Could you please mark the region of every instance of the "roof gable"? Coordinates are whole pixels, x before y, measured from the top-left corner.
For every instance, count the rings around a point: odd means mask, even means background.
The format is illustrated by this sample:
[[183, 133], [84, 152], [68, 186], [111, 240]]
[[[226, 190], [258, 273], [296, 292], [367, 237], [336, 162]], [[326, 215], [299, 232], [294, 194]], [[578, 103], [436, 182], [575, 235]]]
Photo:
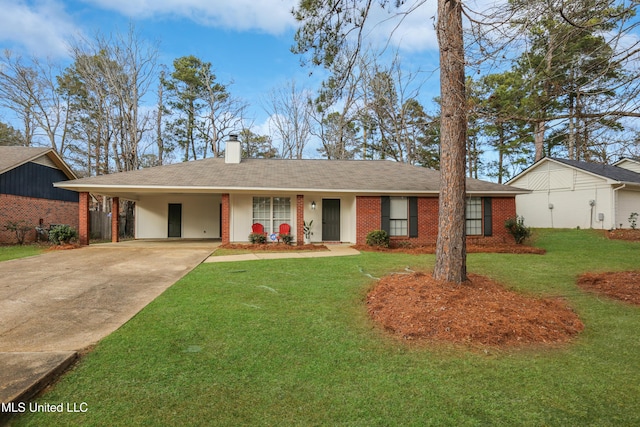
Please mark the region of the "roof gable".
[[640, 173], [640, 161], [639, 159], [629, 158], [623, 158], [613, 164], [615, 166], [636, 172]]
[[52, 148], [42, 147], [5, 146], [0, 146], [0, 175], [8, 171], [30, 162], [38, 163], [42, 165], [59, 169], [71, 180], [78, 178], [62, 159]]
[[627, 183], [640, 184], [640, 174], [631, 170], [616, 166], [557, 158], [545, 157], [531, 166], [506, 183], [510, 185], [522, 186], [526, 188], [530, 188], [528, 181], [530, 176], [546, 164], [549, 168], [553, 165], [571, 168], [598, 178], [603, 179], [617, 183]]
[[554, 160], [572, 167], [583, 170], [592, 174], [601, 176], [611, 180], [621, 182], [636, 183], [640, 184], [640, 173], [616, 166], [572, 160], [552, 158]]

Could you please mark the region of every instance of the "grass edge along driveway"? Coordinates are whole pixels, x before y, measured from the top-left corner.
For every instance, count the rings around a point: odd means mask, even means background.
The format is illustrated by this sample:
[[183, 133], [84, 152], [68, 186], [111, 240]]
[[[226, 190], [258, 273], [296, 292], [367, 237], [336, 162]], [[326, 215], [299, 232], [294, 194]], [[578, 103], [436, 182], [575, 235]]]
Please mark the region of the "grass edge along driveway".
[[405, 268], [430, 269], [434, 256], [367, 253], [354, 257], [263, 261], [200, 265], [112, 335], [106, 338], [48, 393], [40, 397], [38, 403], [86, 403], [86, 413], [26, 413], [14, 419], [14, 425], [342, 425], [366, 426], [411, 425], [585, 425], [640, 425], [640, 339], [640, 308], [584, 293], [574, 285], [576, 275], [585, 271], [625, 270], [637, 268], [640, 244], [606, 240], [597, 233], [581, 230], [538, 230], [536, 244], [546, 248], [547, 255], [469, 254], [468, 270], [492, 277], [523, 293], [566, 298], [586, 323], [586, 329], [574, 343], [560, 348], [541, 348], [510, 351], [488, 349], [477, 351], [443, 346], [420, 348], [386, 338], [367, 318], [363, 298], [374, 282], [362, 273], [378, 276]]

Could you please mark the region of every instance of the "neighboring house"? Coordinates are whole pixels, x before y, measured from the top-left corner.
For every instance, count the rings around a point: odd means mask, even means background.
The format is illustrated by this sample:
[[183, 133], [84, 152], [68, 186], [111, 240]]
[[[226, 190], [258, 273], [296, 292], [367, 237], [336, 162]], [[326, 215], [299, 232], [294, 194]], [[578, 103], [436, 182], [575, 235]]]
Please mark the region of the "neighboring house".
[[25, 241], [29, 242], [35, 240], [36, 236], [35, 227], [41, 227], [47, 229], [53, 224], [66, 224], [78, 228], [78, 202], [79, 198], [76, 192], [54, 187], [53, 183], [76, 179], [75, 175], [60, 157], [50, 148], [43, 148], [12, 146], [0, 146], [0, 243], [15, 243], [16, 237], [14, 233], [5, 229], [9, 222], [21, 222], [34, 228], [27, 233]]
[[[86, 244], [89, 231], [85, 219], [89, 193], [111, 196], [117, 207], [121, 198], [135, 201], [135, 237], [139, 239], [152, 238], [220, 238], [224, 242], [248, 242], [253, 223], [261, 223], [269, 237], [278, 232], [280, 223], [289, 224], [296, 242], [303, 243], [303, 223], [313, 221], [311, 241], [364, 243], [368, 232], [385, 228], [395, 239], [420, 244], [434, 243], [437, 237], [439, 172], [428, 169], [390, 161], [341, 161], [319, 160], [241, 159], [241, 146], [237, 140], [227, 142], [226, 157], [206, 159], [59, 183], [55, 186], [80, 192], [81, 220], [80, 230]], [[467, 234], [474, 237], [503, 242], [509, 240], [503, 224], [506, 219], [515, 216], [515, 195], [526, 191], [508, 186], [470, 179], [467, 183]]]
[[570, 160], [546, 157], [536, 163], [508, 182], [511, 185], [531, 190], [529, 194], [517, 195], [517, 213], [525, 218], [525, 224], [532, 227], [569, 228], [590, 228], [609, 229], [630, 227], [629, 216], [634, 212], [640, 213], [640, 163], [632, 159], [624, 159], [613, 165], [607, 165]]
[[639, 173], [640, 173], [640, 159], [622, 158], [622, 159], [615, 163], [613, 165]]

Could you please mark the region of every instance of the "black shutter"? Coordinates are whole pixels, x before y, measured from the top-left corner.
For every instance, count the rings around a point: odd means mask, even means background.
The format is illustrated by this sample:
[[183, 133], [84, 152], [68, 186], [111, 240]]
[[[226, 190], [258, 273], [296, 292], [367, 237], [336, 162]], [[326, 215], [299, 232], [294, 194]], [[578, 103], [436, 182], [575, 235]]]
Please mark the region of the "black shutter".
[[488, 197], [483, 199], [484, 201], [484, 236], [492, 236], [492, 198]]
[[409, 197], [409, 237], [418, 237], [418, 197]]
[[390, 233], [390, 196], [381, 196], [381, 229], [389, 233]]

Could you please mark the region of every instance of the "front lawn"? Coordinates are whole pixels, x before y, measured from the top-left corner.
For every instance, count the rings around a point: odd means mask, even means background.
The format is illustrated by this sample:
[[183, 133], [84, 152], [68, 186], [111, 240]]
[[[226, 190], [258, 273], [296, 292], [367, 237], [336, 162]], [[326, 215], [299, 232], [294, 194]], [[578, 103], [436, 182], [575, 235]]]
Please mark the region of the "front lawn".
[[36, 245], [14, 245], [10, 246], [0, 246], [0, 261], [5, 261], [7, 260], [37, 255], [41, 253], [46, 249], [42, 246]]
[[412, 346], [384, 335], [367, 316], [364, 297], [374, 283], [372, 278], [409, 267], [415, 271], [433, 268], [434, 255], [365, 253], [361, 256], [203, 264], [169, 289], [122, 328], [104, 340], [38, 402], [43, 403], [85, 404], [86, 413], [26, 413], [14, 419], [14, 425], [227, 425], [351, 425], [356, 426], [431, 425], [471, 426], [490, 425], [640, 425], [640, 308], [579, 290], [574, 280], [582, 272], [638, 269], [640, 243], [608, 240], [596, 232], [576, 230], [538, 230], [535, 244], [546, 249], [546, 255], [469, 254], [468, 271], [492, 277], [510, 288], [529, 295], [565, 297], [587, 326], [577, 339], [568, 345], [511, 350]]

